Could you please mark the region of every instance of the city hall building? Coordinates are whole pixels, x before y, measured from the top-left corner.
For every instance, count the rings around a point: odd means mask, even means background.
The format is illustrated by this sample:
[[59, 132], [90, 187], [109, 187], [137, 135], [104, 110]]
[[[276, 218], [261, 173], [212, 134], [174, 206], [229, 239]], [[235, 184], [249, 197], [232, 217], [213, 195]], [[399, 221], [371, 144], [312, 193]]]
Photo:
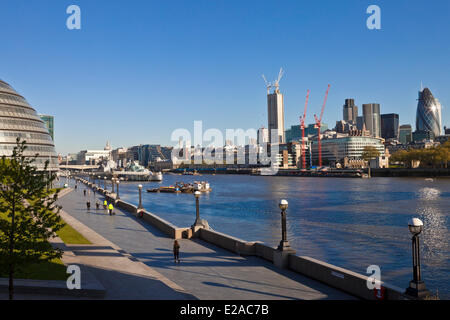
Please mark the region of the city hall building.
[[54, 145], [53, 140], [45, 124], [39, 116], [34, 108], [29, 105], [27, 101], [8, 84], [0, 79], [0, 156], [11, 156], [18, 137], [22, 140], [26, 140], [27, 148], [24, 155], [31, 157], [38, 153], [36, 161], [34, 163], [38, 169], [43, 169], [46, 160], [50, 161], [47, 169], [53, 171], [58, 170], [58, 160]]

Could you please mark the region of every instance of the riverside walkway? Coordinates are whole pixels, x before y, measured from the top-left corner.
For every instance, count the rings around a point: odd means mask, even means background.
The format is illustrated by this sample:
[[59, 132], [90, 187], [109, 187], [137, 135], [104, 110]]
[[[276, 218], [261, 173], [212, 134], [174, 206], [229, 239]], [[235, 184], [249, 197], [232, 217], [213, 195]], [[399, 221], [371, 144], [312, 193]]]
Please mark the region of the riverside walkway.
[[[89, 239], [91, 233], [100, 235], [99, 239], [109, 242], [104, 251], [94, 251], [89, 253], [78, 251], [79, 256], [86, 255], [99, 258], [104, 257], [113, 257], [145, 264], [153, 275], [153, 282], [146, 284], [153, 296], [144, 294], [140, 297], [146, 299], [157, 298], [160, 290], [161, 299], [232, 299], [244, 300], [277, 299], [299, 299], [304, 300], [337, 299], [355, 299], [353, 297], [333, 288], [293, 272], [276, 268], [271, 263], [257, 257], [242, 257], [197, 239], [179, 239], [181, 247], [180, 254], [181, 264], [174, 264], [172, 250], [173, 240], [157, 229], [125, 211], [115, 208], [115, 215], [111, 216], [102, 208], [96, 211], [93, 191], [90, 192], [91, 209], [87, 211], [86, 204], [87, 195], [83, 196], [84, 185], [78, 183], [78, 189], [69, 192], [58, 200], [64, 211], [75, 219], [71, 225]], [[115, 276], [122, 276], [117, 267], [112, 274], [107, 268], [102, 275], [99, 265], [95, 275], [107, 290], [106, 298], [136, 299], [136, 287], [141, 288], [143, 284], [139, 282], [139, 277], [132, 276], [134, 270], [122, 270], [122, 273], [128, 273], [130, 278], [137, 281], [126, 281], [126, 277], [120, 278], [119, 285], [111, 286]], [[97, 193], [96, 200], [101, 202], [105, 199]], [[110, 290], [119, 290], [121, 294], [113, 294]], [[110, 265], [115, 263], [114, 260], [106, 263]]]

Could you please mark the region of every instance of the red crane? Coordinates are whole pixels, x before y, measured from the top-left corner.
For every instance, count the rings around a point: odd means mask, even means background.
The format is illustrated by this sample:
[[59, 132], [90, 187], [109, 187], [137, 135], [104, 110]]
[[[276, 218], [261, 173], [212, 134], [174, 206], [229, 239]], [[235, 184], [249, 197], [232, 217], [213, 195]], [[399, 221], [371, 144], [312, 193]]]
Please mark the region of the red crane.
[[306, 160], [305, 149], [306, 151], [305, 144], [305, 121], [307, 108], [309, 97], [310, 90], [307, 90], [307, 93], [305, 105], [303, 116], [300, 116], [300, 127], [302, 131], [302, 169], [306, 169]]
[[321, 140], [321, 129], [322, 119], [326, 103], [330, 87], [330, 85], [329, 84], [326, 92], [324, 102], [321, 111], [320, 118], [316, 118], [318, 117], [315, 115], [314, 116], [316, 124], [315, 123], [315, 128], [319, 129], [318, 130], [318, 147], [319, 163], [319, 167], [323, 166], [322, 165], [322, 159]]

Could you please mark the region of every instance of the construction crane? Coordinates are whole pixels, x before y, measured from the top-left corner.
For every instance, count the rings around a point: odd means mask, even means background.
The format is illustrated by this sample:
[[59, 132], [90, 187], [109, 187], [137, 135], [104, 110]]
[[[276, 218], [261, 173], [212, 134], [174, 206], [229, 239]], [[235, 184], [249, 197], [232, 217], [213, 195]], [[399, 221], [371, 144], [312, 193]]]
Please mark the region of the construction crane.
[[267, 90], [267, 94], [271, 93], [270, 92], [271, 87], [272, 89], [272, 84], [269, 82], [267, 80], [264, 74], [262, 76], [265, 82], [265, 83]]
[[328, 95], [330, 87], [330, 85], [329, 84], [325, 95], [325, 97], [324, 102], [322, 106], [320, 117], [319, 119], [316, 115], [317, 114], [314, 114], [315, 122], [315, 128], [319, 129], [318, 130], [318, 149], [319, 163], [319, 167], [323, 166], [322, 165], [322, 159], [321, 140], [321, 129], [322, 119], [325, 107], [327, 100]]
[[274, 88], [275, 86], [275, 92], [279, 93], [279, 83], [281, 79], [284, 74], [284, 72], [282, 68], [280, 68], [280, 69], [277, 80], [276, 79], [273, 85]]
[[309, 98], [310, 90], [307, 90], [307, 93], [305, 105], [303, 116], [300, 116], [300, 127], [302, 131], [302, 169], [306, 169], [306, 160], [305, 149], [306, 151], [305, 142], [305, 122], [307, 107]]

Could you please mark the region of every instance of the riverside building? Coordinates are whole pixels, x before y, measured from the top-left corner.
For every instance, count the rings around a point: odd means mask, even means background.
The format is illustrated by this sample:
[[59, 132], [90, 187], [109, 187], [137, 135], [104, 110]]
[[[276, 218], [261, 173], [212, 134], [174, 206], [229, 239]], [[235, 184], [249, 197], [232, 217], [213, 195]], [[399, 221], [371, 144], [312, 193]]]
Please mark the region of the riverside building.
[[0, 80], [0, 156], [11, 156], [13, 149], [16, 145], [16, 138], [27, 141], [27, 148], [23, 154], [32, 158], [35, 154], [39, 154], [34, 164], [38, 169], [44, 169], [45, 162], [50, 161], [47, 170], [55, 171], [58, 170], [58, 157], [56, 153], [53, 140], [45, 124], [38, 115], [35, 109], [30, 106], [23, 96], [18, 93], [6, 82]]

